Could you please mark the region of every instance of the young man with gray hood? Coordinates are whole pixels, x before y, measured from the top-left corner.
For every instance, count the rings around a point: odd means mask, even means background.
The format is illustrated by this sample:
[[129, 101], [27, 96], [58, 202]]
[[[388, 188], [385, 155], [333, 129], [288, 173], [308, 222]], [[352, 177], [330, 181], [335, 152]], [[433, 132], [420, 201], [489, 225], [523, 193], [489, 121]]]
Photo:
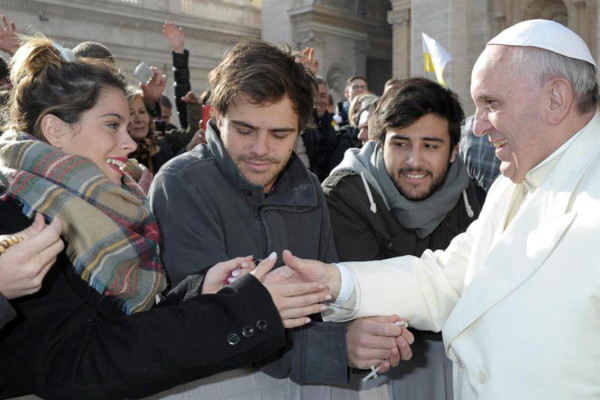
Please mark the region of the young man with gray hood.
[[[342, 162], [324, 182], [323, 186], [331, 216], [337, 252], [341, 261], [357, 261], [381, 259], [405, 255], [419, 256], [427, 249], [445, 249], [455, 236], [465, 231], [471, 222], [477, 218], [486, 195], [469, 176], [464, 163], [458, 154], [461, 121], [465, 118], [456, 94], [425, 78], [411, 78], [397, 84], [383, 95], [369, 119], [369, 136], [379, 138], [367, 142], [362, 148], [348, 150]], [[390, 398], [412, 398], [445, 399], [452, 398], [452, 368], [450, 360], [445, 357], [441, 333], [416, 331], [413, 347], [413, 359], [391, 369], [387, 375], [368, 382], [367, 386], [380, 386], [389, 381]], [[348, 360], [351, 366], [361, 369], [368, 369], [372, 360], [378, 358], [378, 352], [387, 348], [387, 338], [376, 334], [387, 322], [383, 316], [355, 320], [348, 325], [347, 336]], [[360, 384], [359, 379], [354, 379], [353, 384]]]

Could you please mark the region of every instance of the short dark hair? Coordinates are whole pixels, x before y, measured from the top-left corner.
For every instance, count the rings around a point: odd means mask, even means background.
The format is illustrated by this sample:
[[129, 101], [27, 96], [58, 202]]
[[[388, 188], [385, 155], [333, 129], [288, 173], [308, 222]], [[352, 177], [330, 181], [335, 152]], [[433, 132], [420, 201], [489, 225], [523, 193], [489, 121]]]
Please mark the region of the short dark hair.
[[348, 79], [346, 83], [348, 85], [350, 85], [353, 81], [357, 79], [361, 79], [365, 81], [368, 85], [368, 83], [367, 79], [363, 76], [358, 75], [354, 75], [349, 78]]
[[326, 84], [324, 85], [328, 86], [327, 82], [322, 76], [318, 75], [316, 76], [315, 77], [316, 83], [317, 85]]
[[10, 71], [7, 64], [4, 59], [0, 57], [0, 80], [5, 79], [9, 80], [10, 78]]
[[437, 83], [425, 78], [410, 78], [393, 85], [381, 98], [374, 112], [373, 127], [369, 124], [369, 133], [373, 129], [373, 135], [378, 137], [383, 145], [387, 131], [391, 129], [400, 129], [409, 126], [427, 114], [434, 114], [448, 121], [451, 149], [460, 141], [461, 123], [464, 118], [464, 113], [457, 95], [449, 89], [443, 87]]
[[280, 100], [286, 95], [290, 98], [295, 112], [298, 116], [300, 131], [312, 121], [313, 101], [313, 88], [317, 87], [314, 76], [300, 61], [300, 55], [293, 52], [289, 46], [280, 49], [267, 42], [253, 38], [245, 38], [228, 50], [220, 64], [209, 73], [209, 83], [211, 90], [210, 104], [221, 114], [226, 114], [227, 108], [239, 96], [243, 96], [248, 101], [254, 104], [272, 103]]
[[104, 45], [98, 42], [91, 41], [87, 41], [79, 44], [72, 49], [73, 52], [77, 58], [90, 58], [104, 60], [108, 60], [114, 64], [114, 59], [112, 54], [108, 48]]
[[161, 95], [159, 102], [160, 106], [167, 107], [165, 108], [172, 109], [173, 107], [172, 103], [170, 100], [166, 95]]

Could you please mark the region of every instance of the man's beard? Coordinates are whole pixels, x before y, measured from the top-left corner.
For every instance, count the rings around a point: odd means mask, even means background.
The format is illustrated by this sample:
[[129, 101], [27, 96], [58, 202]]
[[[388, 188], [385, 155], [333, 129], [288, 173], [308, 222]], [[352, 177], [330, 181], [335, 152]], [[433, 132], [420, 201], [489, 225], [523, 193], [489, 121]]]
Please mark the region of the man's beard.
[[280, 160], [276, 158], [270, 157], [261, 157], [257, 155], [254, 153], [251, 153], [247, 154], [241, 155], [237, 157], [236, 161], [244, 162], [244, 161], [268, 163], [279, 164]]
[[421, 193], [415, 194], [405, 190], [398, 184], [395, 181], [394, 184], [403, 197], [409, 200], [415, 201], [419, 201], [424, 200], [431, 196], [435, 192], [442, 186], [448, 173], [449, 165], [444, 172], [434, 178], [433, 171], [423, 169], [405, 168], [398, 170], [399, 175], [411, 174], [415, 174], [419, 175], [424, 174], [433, 177], [429, 185], [429, 190], [421, 195]]

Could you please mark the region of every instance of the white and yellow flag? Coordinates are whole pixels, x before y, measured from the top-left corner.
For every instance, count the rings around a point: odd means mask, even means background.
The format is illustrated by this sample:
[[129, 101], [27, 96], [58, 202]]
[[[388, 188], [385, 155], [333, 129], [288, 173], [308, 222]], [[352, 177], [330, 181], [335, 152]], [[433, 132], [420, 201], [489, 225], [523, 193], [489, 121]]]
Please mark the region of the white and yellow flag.
[[441, 85], [446, 86], [443, 76], [443, 71], [448, 62], [452, 61], [452, 57], [448, 53], [437, 41], [426, 34], [422, 32], [423, 51], [424, 55], [425, 69], [426, 72], [433, 72], [436, 74], [437, 80]]

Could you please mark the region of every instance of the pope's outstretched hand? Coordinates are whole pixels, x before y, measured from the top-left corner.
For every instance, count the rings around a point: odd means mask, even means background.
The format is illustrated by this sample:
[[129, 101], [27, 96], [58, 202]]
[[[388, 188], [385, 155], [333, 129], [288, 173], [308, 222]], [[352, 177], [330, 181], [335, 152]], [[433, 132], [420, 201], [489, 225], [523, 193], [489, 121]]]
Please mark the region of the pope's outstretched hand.
[[340, 283], [341, 278], [338, 268], [332, 264], [327, 264], [316, 260], [304, 259], [295, 256], [288, 250], [284, 250], [282, 255], [285, 265], [272, 271], [264, 278], [264, 282], [281, 283], [293, 283], [308, 282], [321, 283], [327, 285], [334, 301], [339, 293]]

